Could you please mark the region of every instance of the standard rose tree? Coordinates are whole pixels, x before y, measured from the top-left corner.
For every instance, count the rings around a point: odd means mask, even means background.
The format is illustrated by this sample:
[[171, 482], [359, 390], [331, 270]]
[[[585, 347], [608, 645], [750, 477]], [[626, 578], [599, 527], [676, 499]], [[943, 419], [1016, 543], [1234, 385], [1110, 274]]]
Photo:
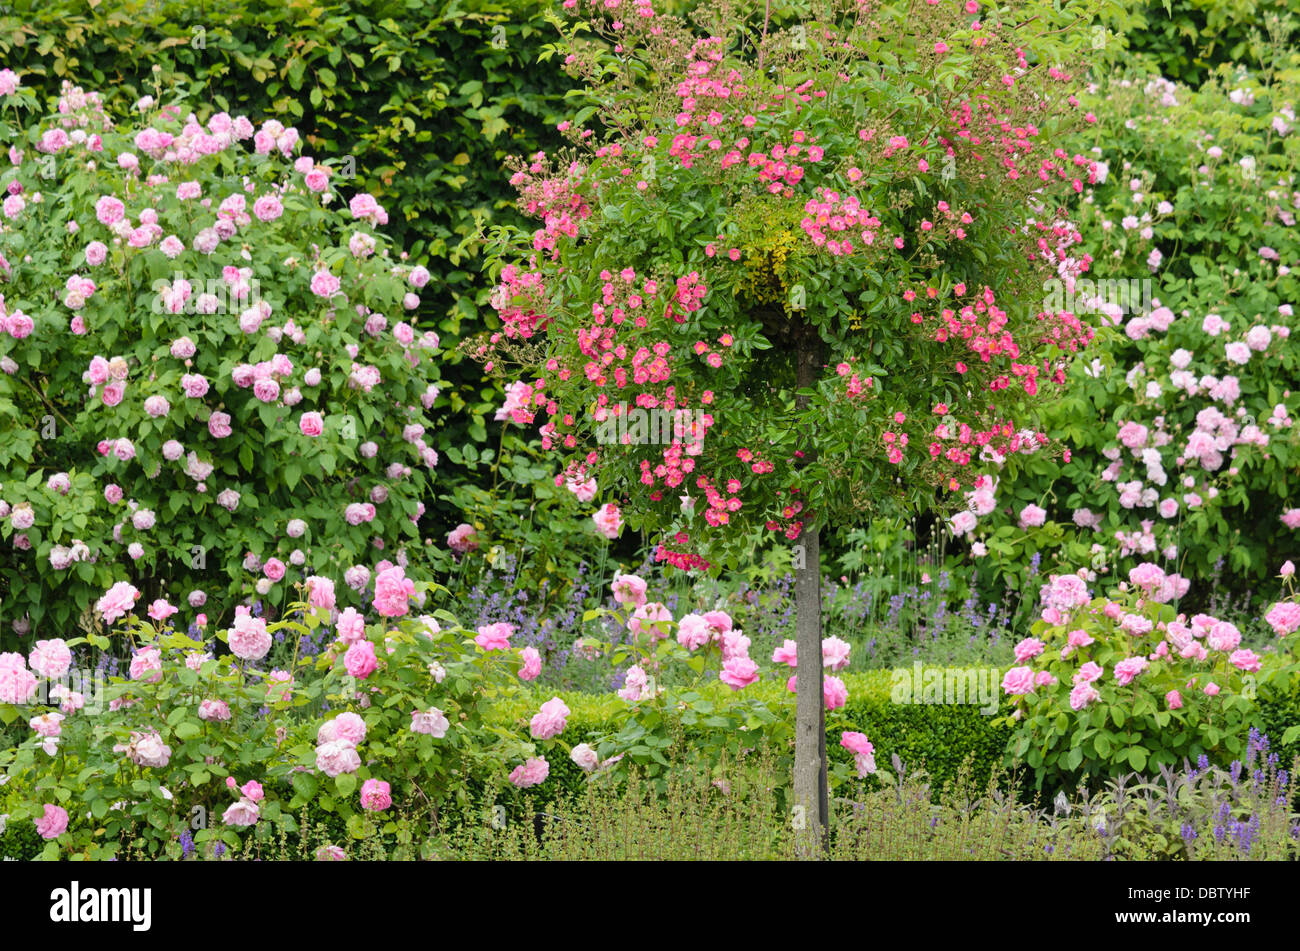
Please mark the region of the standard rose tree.
[[[595, 104], [561, 125], [574, 147], [514, 164], [521, 209], [541, 221], [536, 231], [498, 242], [501, 283], [493, 299], [501, 325], [478, 344], [490, 370], [516, 378], [508, 410], [515, 423], [538, 423], [546, 446], [561, 456], [557, 484], [600, 488], [606, 497], [595, 519], [606, 535], [626, 526], [662, 538], [657, 557], [679, 566], [733, 566], [751, 553], [754, 530], [796, 547], [799, 654], [816, 657], [820, 640], [818, 531], [825, 525], [890, 510], [959, 505], [986, 463], [1045, 443], [1036, 426], [1038, 407], [1065, 378], [1065, 364], [1092, 336], [1071, 314], [1038, 308], [1043, 278], [1087, 269], [1070, 251], [1080, 237], [1060, 211], [1058, 197], [1094, 179], [1095, 165], [1058, 147], [1064, 130], [1094, 121], [1075, 106], [1075, 74], [1064, 68], [1085, 17], [1035, 1], [988, 17], [975, 0], [870, 6], [842, 0], [815, 3], [809, 20], [786, 25], [730, 3], [708, 4], [695, 28], [658, 13], [649, 2], [616, 5], [572, 1], [566, 65], [587, 80]], [[821, 719], [823, 684], [799, 682], [795, 799], [807, 816], [825, 815]]]
[[291, 582], [326, 571], [364, 592], [376, 558], [405, 559], [401, 546], [417, 539], [422, 497], [439, 456], [425, 438], [438, 389], [437, 334], [418, 331], [409, 317], [429, 273], [394, 256], [380, 230], [388, 215], [371, 194], [348, 195], [329, 165], [304, 154], [295, 129], [216, 111], [211, 105], [140, 101], [129, 123], [111, 123], [98, 94], [67, 86], [55, 112], [37, 113], [27, 127], [8, 122], [37, 108], [34, 96], [20, 86], [3, 97], [7, 122], [0, 129], [8, 154], [0, 242], [0, 590], [4, 620], [39, 635], [46, 623], [64, 633], [105, 589], [126, 575], [165, 613], [185, 601], [225, 617], [251, 571], [263, 598], [283, 605]]

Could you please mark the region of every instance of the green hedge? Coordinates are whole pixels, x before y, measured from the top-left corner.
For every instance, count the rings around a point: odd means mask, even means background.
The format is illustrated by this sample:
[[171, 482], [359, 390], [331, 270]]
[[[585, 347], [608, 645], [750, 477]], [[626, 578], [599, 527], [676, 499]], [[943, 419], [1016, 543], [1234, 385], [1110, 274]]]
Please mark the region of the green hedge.
[[1164, 76], [1197, 87], [1222, 63], [1241, 64], [1254, 73], [1270, 65], [1271, 54], [1253, 40], [1256, 33], [1267, 40], [1266, 21], [1269, 16], [1294, 16], [1296, 8], [1292, 0], [1169, 0], [1169, 10], [1161, 0], [1130, 7], [1112, 21], [1123, 29], [1128, 51], [1149, 58]]

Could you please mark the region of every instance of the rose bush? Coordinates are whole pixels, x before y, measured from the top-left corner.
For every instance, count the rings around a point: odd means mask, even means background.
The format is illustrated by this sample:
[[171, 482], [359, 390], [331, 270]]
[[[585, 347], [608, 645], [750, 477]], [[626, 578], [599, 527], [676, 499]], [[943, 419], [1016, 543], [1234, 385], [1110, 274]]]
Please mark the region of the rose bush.
[[[1065, 569], [1080, 564], [1121, 573], [1137, 561], [1155, 559], [1196, 582], [1190, 594], [1203, 607], [1218, 561], [1229, 578], [1253, 586], [1294, 549], [1300, 509], [1293, 476], [1300, 453], [1300, 353], [1292, 336], [1297, 326], [1300, 194], [1294, 180], [1300, 149], [1295, 129], [1300, 93], [1294, 66], [1300, 59], [1282, 45], [1274, 47], [1268, 70], [1251, 76], [1222, 68], [1199, 90], [1178, 86], [1158, 76], [1104, 80], [1084, 98], [1101, 120], [1086, 145], [1103, 173], [1083, 191], [1077, 213], [1083, 248], [1095, 260], [1087, 279], [1064, 274], [1042, 288], [1045, 295], [1101, 324], [1089, 358], [1071, 367], [1069, 391], [1048, 416], [1046, 431], [1071, 446], [1070, 461], [1018, 456], [1009, 460], [995, 493], [952, 520], [951, 529], [973, 543], [986, 577], [996, 572], [1017, 589], [1025, 585], [1036, 552]], [[1047, 518], [1023, 519], [1028, 506], [1042, 507]]]
[[296, 130], [271, 119], [259, 126], [206, 105], [141, 99], [130, 123], [113, 124], [99, 94], [66, 85], [55, 111], [46, 114], [13, 74], [4, 89], [0, 139], [8, 148], [0, 242], [0, 412], [0, 601], [21, 632], [63, 632], [126, 567], [148, 600], [232, 605], [247, 572], [261, 572], [257, 591], [275, 606], [286, 602], [289, 581], [321, 572], [363, 588], [375, 550], [405, 558], [400, 546], [417, 541], [423, 495], [437, 461], [427, 411], [438, 394], [438, 337], [404, 318], [430, 279], [427, 270], [405, 264], [380, 231], [388, 213], [370, 194], [344, 194], [331, 166], [304, 153]]
[[[1058, 786], [1196, 761], [1203, 755], [1221, 765], [1243, 754], [1242, 745], [1256, 715], [1256, 696], [1276, 688], [1287, 694], [1299, 669], [1291, 637], [1261, 655], [1242, 646], [1242, 632], [1233, 624], [1205, 614], [1181, 615], [1169, 604], [1186, 584], [1148, 561], [1130, 570], [1127, 580], [1104, 595], [1092, 596], [1085, 574], [1052, 575], [1041, 589], [1042, 615], [1015, 649], [1017, 665], [1006, 672], [1002, 685], [1017, 707], [1004, 721], [1017, 727], [1008, 747], [1008, 764], [1028, 766], [1039, 788]], [[1292, 586], [1289, 600], [1279, 603], [1264, 620], [1279, 638], [1286, 638], [1300, 626], [1300, 608]], [[1296, 731], [1289, 731], [1282, 741], [1290, 742]]]
[[[406, 578], [402, 568], [392, 565], [379, 572], [369, 612], [338, 607], [330, 581], [317, 577], [301, 587], [284, 618], [273, 623], [237, 608], [231, 628], [199, 638], [139, 616], [134, 587], [123, 581], [101, 600], [116, 633], [134, 648], [126, 676], [108, 677], [102, 692], [90, 695], [67, 687], [68, 652], [83, 649], [83, 639], [41, 643], [28, 655], [0, 653], [0, 722], [30, 721], [27, 739], [0, 752], [0, 771], [8, 778], [9, 823], [32, 821], [46, 840], [45, 857], [76, 854], [105, 859], [130, 842], [152, 855], [177, 854], [182, 831], [201, 849], [217, 840], [234, 849], [248, 846], [247, 837], [295, 831], [300, 808], [337, 817], [354, 836], [394, 830], [391, 819], [378, 826], [364, 814], [386, 812], [394, 804], [436, 820], [447, 809], [469, 810], [471, 785], [508, 774], [519, 786], [545, 778], [544, 756], [565, 724], [554, 706], [543, 708], [544, 728], [532, 732], [546, 747], [499, 726], [491, 709], [526, 673], [527, 653], [509, 646], [510, 627], [468, 632], [445, 610], [416, 616], [410, 606], [446, 589]], [[273, 637], [284, 632], [296, 646], [321, 628], [336, 636], [328, 649], [312, 660], [295, 651], [287, 669], [265, 669]], [[229, 648], [217, 657], [217, 641]]]

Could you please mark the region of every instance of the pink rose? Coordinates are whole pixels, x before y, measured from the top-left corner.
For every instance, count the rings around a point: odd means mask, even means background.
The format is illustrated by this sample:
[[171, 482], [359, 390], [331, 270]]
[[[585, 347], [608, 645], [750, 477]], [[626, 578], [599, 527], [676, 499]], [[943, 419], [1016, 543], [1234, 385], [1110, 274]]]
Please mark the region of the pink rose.
[[354, 745], [342, 739], [327, 742], [318, 746], [316, 752], [316, 767], [327, 776], [333, 778], [344, 773], [353, 773], [361, 767], [360, 757]]
[[63, 639], [37, 640], [29, 656], [29, 664], [32, 671], [40, 676], [55, 679], [62, 677], [69, 669], [72, 657], [71, 652]]
[[[734, 690], [740, 690], [758, 681], [759, 677], [757, 664], [752, 660], [746, 657], [736, 656], [725, 661], [718, 679], [729, 686]], [[827, 703], [831, 702], [828, 694]]]
[[526, 681], [534, 680], [540, 674], [542, 663], [539, 652], [531, 646], [522, 649], [521, 654], [523, 665], [519, 673], [520, 679]]
[[530, 730], [533, 737], [539, 739], [548, 739], [561, 733], [566, 728], [566, 719], [570, 712], [566, 704], [559, 697], [554, 697], [541, 706], [540, 711], [530, 720]]
[[841, 679], [833, 676], [825, 676], [823, 682], [823, 693], [826, 710], [834, 710], [842, 707], [846, 704], [848, 696], [847, 688]]
[[201, 720], [213, 722], [230, 720], [231, 713], [227, 702], [222, 700], [208, 699], [199, 703], [198, 715]]
[[376, 612], [385, 617], [397, 617], [406, 615], [409, 608], [409, 599], [414, 594], [415, 586], [413, 581], [405, 577], [404, 568], [395, 565], [376, 574], [374, 605]]
[[211, 414], [208, 423], [208, 428], [211, 435], [215, 438], [220, 439], [229, 437], [233, 432], [230, 415], [224, 412], [216, 411]]
[[67, 811], [61, 807], [53, 804], [45, 804], [43, 815], [34, 821], [37, 832], [43, 839], [50, 840], [58, 838], [68, 827], [69, 817]]
[[615, 600], [620, 603], [642, 606], [646, 601], [647, 582], [635, 575], [616, 573], [611, 586]]
[[317, 576], [311, 576], [306, 579], [308, 602], [314, 607], [326, 610], [333, 610], [336, 605], [336, 594], [333, 580]]
[[475, 643], [485, 651], [509, 649], [509, 639], [514, 633], [514, 626], [504, 622], [499, 622], [493, 624], [479, 627], [477, 635], [474, 639]]
[[240, 659], [249, 660], [259, 660], [268, 653], [272, 645], [271, 635], [267, 632], [265, 618], [253, 618], [246, 608], [237, 608], [233, 626], [228, 633], [228, 643], [233, 654]]
[[242, 798], [226, 809], [222, 817], [223, 823], [230, 826], [243, 827], [253, 826], [258, 822], [260, 809], [257, 804], [246, 798]]
[[520, 788], [524, 788], [539, 784], [545, 780], [549, 774], [549, 764], [544, 758], [534, 757], [528, 759], [511, 773], [509, 777], [510, 782]]
[[299, 425], [300, 431], [303, 435], [313, 438], [321, 436], [324, 431], [324, 424], [322, 416], [316, 412], [307, 412], [302, 415]]
[[378, 780], [371, 778], [362, 784], [360, 795], [361, 808], [371, 811], [385, 811], [393, 804], [390, 793], [390, 784], [385, 781]]
[[1005, 693], [1012, 695], [1021, 695], [1030, 693], [1034, 690], [1035, 680], [1033, 669], [1027, 666], [1021, 666], [1012, 668], [1006, 672], [1002, 681], [1002, 687]]
[[344, 657], [345, 667], [350, 675], [359, 679], [364, 679], [377, 668], [377, 662], [374, 644], [369, 641], [360, 641], [350, 646]]
[[357, 643], [365, 636], [365, 626], [364, 617], [353, 608], [349, 607], [341, 612], [337, 620], [338, 639], [343, 643], [350, 645]]
[[412, 715], [411, 732], [429, 735], [435, 738], [443, 738], [450, 726], [449, 721], [440, 709], [432, 706], [427, 712], [413, 711]]
[[712, 631], [704, 617], [694, 613], [683, 616], [678, 625], [677, 639], [680, 644], [690, 650], [694, 650], [710, 642], [712, 638]]
[[107, 593], [96, 602], [96, 608], [101, 614], [105, 623], [110, 625], [117, 620], [131, 612], [134, 608], [135, 602], [140, 596], [140, 592], [127, 582], [116, 582]]

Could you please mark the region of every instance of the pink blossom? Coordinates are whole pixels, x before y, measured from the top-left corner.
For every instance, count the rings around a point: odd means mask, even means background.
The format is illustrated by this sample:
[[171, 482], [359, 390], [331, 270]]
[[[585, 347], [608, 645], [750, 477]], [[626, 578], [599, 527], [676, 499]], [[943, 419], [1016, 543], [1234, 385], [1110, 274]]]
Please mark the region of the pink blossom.
[[544, 781], [549, 774], [549, 764], [544, 758], [534, 757], [527, 759], [525, 763], [517, 767], [510, 774], [509, 781], [517, 787], [524, 788], [537, 785]]
[[59, 806], [46, 803], [43, 808], [43, 815], [34, 820], [36, 830], [43, 839], [50, 840], [58, 838], [68, 828], [69, 816], [66, 810]]
[[530, 732], [534, 738], [545, 740], [560, 734], [566, 727], [566, 719], [570, 712], [564, 701], [556, 696], [541, 706], [540, 711], [530, 720]]
[[435, 738], [444, 738], [450, 726], [449, 721], [440, 709], [432, 707], [426, 712], [416, 711], [412, 712], [412, 722], [410, 728], [412, 732], [429, 735]]
[[135, 602], [140, 596], [140, 592], [127, 582], [117, 582], [96, 603], [96, 608], [101, 614], [106, 624], [111, 624], [120, 618], [125, 616], [133, 610]]
[[72, 653], [63, 639], [36, 640], [28, 660], [31, 670], [40, 676], [55, 679], [61, 678], [70, 668]]
[[333, 778], [344, 773], [353, 773], [361, 767], [360, 757], [354, 745], [346, 740], [338, 739], [319, 744], [316, 751], [316, 767], [327, 776]]
[[725, 661], [718, 679], [729, 686], [734, 690], [739, 690], [756, 682], [759, 678], [758, 665], [748, 657], [734, 656]]
[[344, 655], [344, 664], [348, 674], [359, 679], [364, 679], [377, 668], [377, 662], [374, 643], [365, 640], [352, 644]]
[[415, 590], [414, 581], [405, 577], [404, 569], [399, 566], [394, 566], [378, 573], [375, 580], [375, 596], [373, 605], [376, 612], [385, 617], [397, 617], [407, 615], [409, 608], [409, 601]]
[[825, 706], [828, 711], [840, 708], [846, 704], [848, 697], [848, 690], [840, 678], [832, 676], [825, 676], [823, 680], [823, 694]]
[[385, 781], [377, 780], [372, 778], [365, 781], [362, 785], [360, 795], [360, 802], [363, 809], [370, 811], [386, 811], [392, 804], [390, 792], [390, 784]]
[[1002, 682], [1002, 688], [1007, 695], [1024, 695], [1032, 692], [1035, 687], [1034, 670], [1028, 666], [1018, 666], [1010, 669], [1005, 673]]
[[514, 633], [514, 626], [505, 622], [498, 622], [493, 624], [478, 627], [478, 632], [474, 640], [477, 645], [485, 651], [496, 650], [506, 650], [510, 648], [509, 639]]

